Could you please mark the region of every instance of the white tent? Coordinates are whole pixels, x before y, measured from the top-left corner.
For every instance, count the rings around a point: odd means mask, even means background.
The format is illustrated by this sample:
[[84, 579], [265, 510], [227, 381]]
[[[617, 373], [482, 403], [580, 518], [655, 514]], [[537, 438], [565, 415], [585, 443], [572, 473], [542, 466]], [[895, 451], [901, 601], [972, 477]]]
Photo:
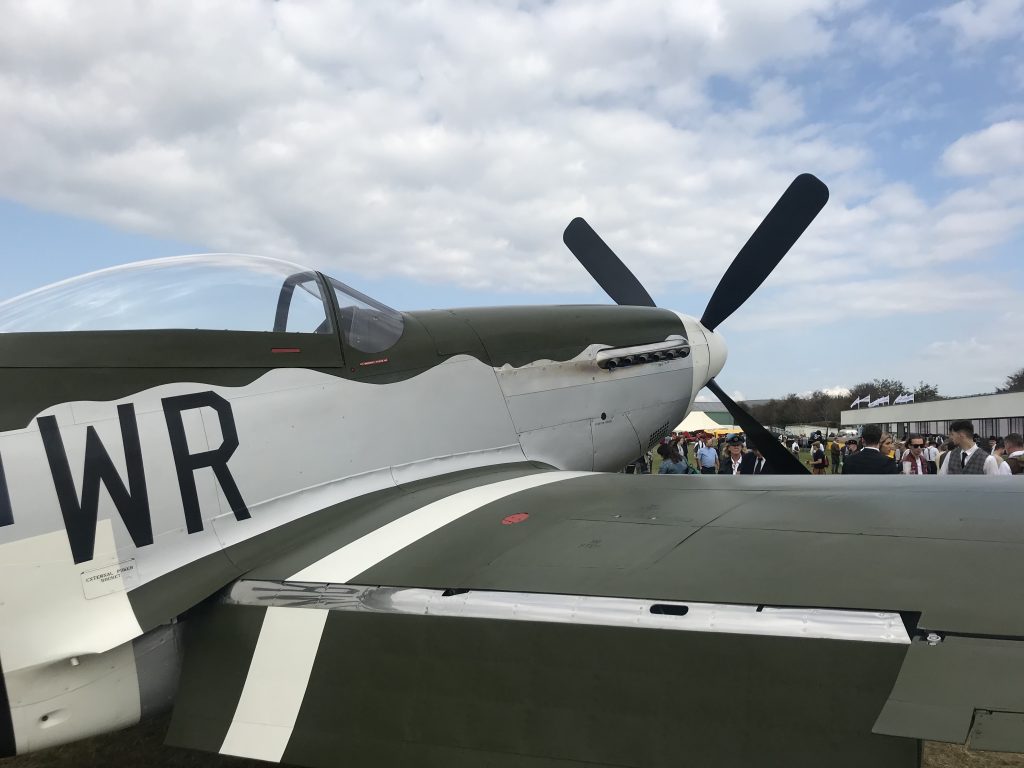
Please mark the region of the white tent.
[[704, 430], [708, 431], [722, 429], [738, 432], [742, 431], [737, 427], [718, 423], [708, 416], [705, 412], [694, 410], [689, 413], [680, 424], [676, 427], [674, 431], [696, 432]]

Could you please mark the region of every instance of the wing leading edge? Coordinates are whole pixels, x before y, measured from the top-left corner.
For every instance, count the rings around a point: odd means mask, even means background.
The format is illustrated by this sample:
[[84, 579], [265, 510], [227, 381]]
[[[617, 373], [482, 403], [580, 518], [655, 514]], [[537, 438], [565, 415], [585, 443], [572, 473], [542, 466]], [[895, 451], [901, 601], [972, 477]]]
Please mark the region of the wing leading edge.
[[825, 494], [807, 491], [807, 482], [782, 478], [653, 478], [542, 472], [443, 494], [435, 481], [435, 498], [356, 538], [329, 531], [252, 569], [223, 600], [196, 619], [169, 741], [175, 744], [309, 766], [333, 764], [341, 753], [362, 763], [541, 765], [677, 765], [682, 749], [700, 765], [734, 765], [771, 755], [790, 765], [917, 765], [919, 737], [971, 743], [987, 749], [1024, 750], [1024, 618], [1018, 612], [1024, 563], [1024, 524], [999, 510], [1019, 509], [1021, 499], [1015, 485], [913, 484], [902, 478], [834, 479]]

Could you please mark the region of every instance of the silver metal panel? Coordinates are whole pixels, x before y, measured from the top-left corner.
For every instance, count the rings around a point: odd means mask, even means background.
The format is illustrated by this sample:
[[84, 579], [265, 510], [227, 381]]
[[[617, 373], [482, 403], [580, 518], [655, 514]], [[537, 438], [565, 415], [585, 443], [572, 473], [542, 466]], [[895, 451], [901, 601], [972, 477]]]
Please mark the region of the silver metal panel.
[[559, 623], [785, 637], [797, 637], [886, 643], [909, 644], [911, 640], [898, 613], [882, 612], [657, 601], [586, 596], [485, 591], [458, 592], [413, 588], [369, 587], [351, 585], [253, 581], [239, 581], [224, 600], [234, 604], [312, 608], [331, 610]]

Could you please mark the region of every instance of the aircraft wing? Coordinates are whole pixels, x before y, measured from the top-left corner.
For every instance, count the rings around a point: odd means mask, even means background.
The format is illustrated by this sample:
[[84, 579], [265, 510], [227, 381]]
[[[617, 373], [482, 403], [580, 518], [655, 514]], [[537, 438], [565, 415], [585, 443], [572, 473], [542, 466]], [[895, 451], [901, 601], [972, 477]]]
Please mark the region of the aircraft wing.
[[920, 738], [970, 744], [978, 749], [1024, 750], [1024, 485], [991, 478], [836, 477], [815, 486], [809, 478], [646, 476], [562, 472], [522, 465], [437, 478], [337, 505], [283, 545], [278, 543], [219, 600], [190, 618], [182, 681], [168, 738], [170, 744], [299, 765], [575, 766], [722, 765], [918, 765]]

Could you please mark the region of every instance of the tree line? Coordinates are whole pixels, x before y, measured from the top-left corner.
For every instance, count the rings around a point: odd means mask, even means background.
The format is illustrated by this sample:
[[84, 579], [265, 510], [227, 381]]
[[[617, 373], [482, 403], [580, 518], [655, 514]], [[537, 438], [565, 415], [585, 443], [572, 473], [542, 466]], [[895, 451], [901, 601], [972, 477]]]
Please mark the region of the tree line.
[[[802, 395], [791, 393], [782, 398], [772, 399], [765, 403], [757, 405], [749, 405], [748, 409], [761, 424], [781, 426], [788, 424], [818, 424], [838, 428], [841, 411], [849, 409], [852, 402], [867, 395], [874, 399], [888, 395], [891, 403], [901, 394], [914, 393], [914, 402], [918, 403], [944, 399], [935, 385], [921, 381], [916, 385], [908, 386], [898, 379], [877, 378], [867, 382], [863, 382], [851, 387], [849, 392], [841, 395], [830, 394], [820, 390]], [[996, 389], [997, 393], [1024, 392], [1024, 367], [1008, 376], [1005, 385]]]

